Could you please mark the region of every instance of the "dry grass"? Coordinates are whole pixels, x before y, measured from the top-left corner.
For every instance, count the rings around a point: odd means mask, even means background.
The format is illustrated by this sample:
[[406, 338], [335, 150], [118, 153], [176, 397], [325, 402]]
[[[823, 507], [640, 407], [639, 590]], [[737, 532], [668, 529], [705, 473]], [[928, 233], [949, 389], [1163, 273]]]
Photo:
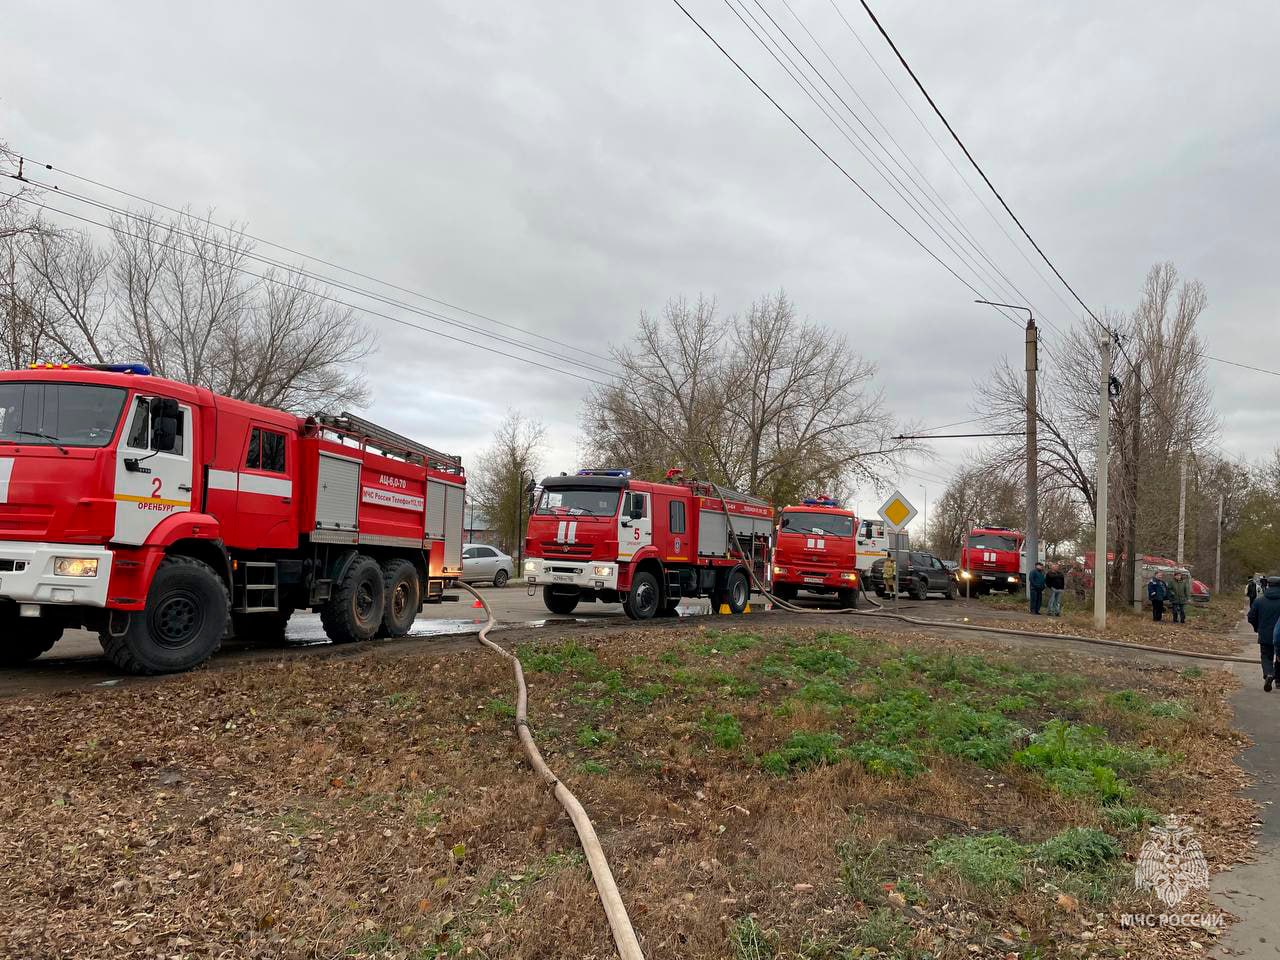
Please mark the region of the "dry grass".
[[[1215, 868], [1240, 858], [1251, 814], [1230, 759], [1242, 743], [1228, 728], [1227, 674], [1187, 674], [1059, 657], [1052, 669], [957, 639], [845, 636], [767, 627], [743, 636], [689, 630], [621, 634], [523, 649], [532, 691], [532, 724], [547, 757], [592, 813], [649, 956], [686, 958], [1065, 957], [1106, 944], [1120, 956], [1190, 956], [1172, 936], [1095, 925], [1095, 913], [1146, 908], [1145, 899], [1104, 883], [1098, 903], [1064, 910], [1054, 886], [1089, 879], [1030, 871], [1024, 888], [999, 896], [930, 863], [936, 840], [998, 831], [1030, 848], [1072, 824], [1116, 832], [1131, 857], [1142, 837], [1116, 828], [1096, 797], [1063, 795], [1037, 771], [1006, 758], [985, 767], [940, 748], [953, 703], [1002, 709], [1013, 750], [1052, 717], [1100, 725], [1115, 746], [1169, 751], [1165, 765], [1129, 778], [1135, 805], [1188, 814]], [[6, 735], [0, 753], [0, 955], [20, 957], [206, 957], [551, 958], [612, 956], [611, 942], [570, 825], [522, 762], [510, 733], [509, 678], [505, 664], [479, 654], [440, 659], [410, 654], [398, 659], [305, 660], [0, 706]], [[909, 776], [852, 753], [885, 737], [894, 709], [913, 703], [923, 724], [893, 741], [916, 756], [920, 769]], [[796, 734], [840, 737], [835, 753], [809, 768]], [[800, 760], [787, 772], [771, 772], [771, 758], [793, 741]], [[981, 655], [947, 661], [936, 653]]]

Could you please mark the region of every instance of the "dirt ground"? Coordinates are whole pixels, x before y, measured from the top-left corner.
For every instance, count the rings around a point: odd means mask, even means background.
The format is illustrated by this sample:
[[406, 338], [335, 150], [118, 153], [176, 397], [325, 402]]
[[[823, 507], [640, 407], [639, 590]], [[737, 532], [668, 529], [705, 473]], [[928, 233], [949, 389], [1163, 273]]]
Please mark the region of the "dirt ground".
[[[603, 621], [509, 630], [496, 636], [517, 646], [531, 682], [531, 726], [550, 763], [591, 812], [649, 957], [741, 958], [1196, 957], [1214, 932], [1121, 929], [1116, 915], [1153, 909], [1151, 895], [1133, 890], [1133, 864], [1151, 821], [1182, 814], [1215, 871], [1248, 854], [1253, 813], [1233, 758], [1244, 745], [1224, 700], [1236, 681], [1210, 664], [1188, 666], [1019, 650], [942, 630], [927, 632], [851, 618], [772, 615], [633, 625]], [[214, 668], [179, 677], [19, 693], [0, 703], [0, 820], [12, 828], [0, 833], [0, 956], [41, 957], [610, 957], [613, 948], [571, 825], [522, 760], [511, 732], [511, 677], [504, 662], [476, 651], [470, 637], [322, 651], [229, 654]]]

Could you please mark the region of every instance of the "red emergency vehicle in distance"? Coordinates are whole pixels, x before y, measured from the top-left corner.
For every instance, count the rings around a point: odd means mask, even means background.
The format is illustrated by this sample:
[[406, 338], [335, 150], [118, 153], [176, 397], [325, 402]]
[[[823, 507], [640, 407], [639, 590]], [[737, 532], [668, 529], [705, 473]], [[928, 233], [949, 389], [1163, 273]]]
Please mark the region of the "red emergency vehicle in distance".
[[345, 642], [407, 634], [424, 599], [436, 600], [461, 572], [462, 511], [465, 479], [461, 461], [350, 415], [299, 417], [156, 376], [140, 364], [92, 366], [50, 366], [0, 373], [0, 662], [15, 664], [41, 655], [71, 626], [96, 630], [112, 662], [134, 672], [166, 672], [187, 669], [210, 657], [228, 633], [279, 640], [294, 609], [316, 609], [331, 640]]
[[807, 498], [800, 505], [784, 507], [781, 512], [773, 559], [774, 594], [784, 600], [794, 600], [801, 589], [820, 594], [836, 594], [842, 607], [856, 607], [859, 576], [857, 569], [857, 544], [858, 520], [852, 511], [843, 508], [831, 497]]
[[749, 602], [752, 571], [761, 583], [768, 583], [773, 531], [773, 510], [765, 501], [699, 481], [681, 479], [679, 470], [668, 471], [666, 483], [632, 480], [630, 470], [581, 470], [575, 475], [546, 478], [528, 523], [523, 574], [531, 593], [541, 586], [546, 607], [556, 614], [570, 614], [580, 602], [622, 603], [627, 616], [638, 620], [674, 615], [682, 597], [709, 597], [714, 607], [741, 614]]
[[1025, 537], [1020, 531], [1000, 526], [978, 526], [971, 529], [961, 553], [960, 576], [962, 584], [967, 584], [970, 591], [983, 593], [993, 590], [1005, 590], [1013, 594], [1022, 589]]

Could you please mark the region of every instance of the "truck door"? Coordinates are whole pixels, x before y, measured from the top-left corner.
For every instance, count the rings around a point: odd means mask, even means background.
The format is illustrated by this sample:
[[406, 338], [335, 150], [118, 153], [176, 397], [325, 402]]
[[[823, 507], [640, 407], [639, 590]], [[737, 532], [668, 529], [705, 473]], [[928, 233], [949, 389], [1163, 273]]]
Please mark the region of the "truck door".
[[238, 478], [237, 525], [241, 539], [250, 538], [240, 546], [259, 548], [297, 548], [298, 534], [294, 520], [293, 495], [293, 474], [297, 459], [294, 436], [279, 428], [264, 424], [252, 423]]
[[652, 542], [652, 514], [649, 494], [629, 491], [624, 496], [619, 518], [619, 559], [625, 561], [631, 560], [642, 548]]
[[[179, 404], [176, 423], [161, 415], [154, 397], [137, 396], [128, 417], [127, 425], [116, 455], [114, 497], [116, 505], [115, 542], [132, 545], [143, 544], [160, 521], [176, 513], [191, 512], [194, 469], [191, 446], [194, 442], [191, 407]], [[175, 433], [168, 445], [163, 439], [170, 429]], [[156, 448], [167, 445], [173, 448], [162, 452]]]

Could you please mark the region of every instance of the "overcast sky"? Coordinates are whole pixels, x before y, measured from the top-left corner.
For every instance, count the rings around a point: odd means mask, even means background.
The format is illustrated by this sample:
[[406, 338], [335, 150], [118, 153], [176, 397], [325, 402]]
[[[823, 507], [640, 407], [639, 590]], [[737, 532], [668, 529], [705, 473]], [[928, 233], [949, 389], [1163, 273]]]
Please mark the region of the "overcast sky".
[[[785, 288], [803, 314], [844, 334], [878, 366], [887, 405], [904, 419], [934, 425], [967, 418], [995, 357], [1020, 354], [1022, 333], [945, 272], [804, 141], [668, 0], [445, 1], [354, 5], [330, 1], [94, 4], [5, 0], [0, 5], [0, 138], [22, 153], [171, 205], [213, 206], [221, 217], [248, 221], [251, 232], [598, 354], [671, 296], [708, 294], [731, 314], [764, 292]], [[1147, 267], [1165, 258], [1207, 285], [1211, 304], [1202, 324], [1212, 354], [1280, 368], [1277, 169], [1280, 6], [1265, 1], [1057, 4], [1003, 1], [881, 0], [876, 11], [996, 185], [1076, 289], [1095, 308], [1132, 309]], [[474, 457], [510, 406], [542, 419], [549, 430], [548, 471], [575, 468], [582, 381], [373, 318], [381, 349], [368, 366], [375, 398], [368, 415], [425, 442]], [[1020, 294], [1060, 332], [1084, 331], [1064, 289], [1044, 283], [1002, 231], [1015, 229], [979, 184], [854, 0], [788, 0], [795, 12]], [[692, 13], [882, 202], [960, 272], [965, 270], [783, 73], [721, 0], [685, 0]], [[1255, 456], [1275, 445], [1276, 378], [1211, 364], [1227, 451]], [[907, 495], [937, 497], [965, 447], [951, 440], [901, 481]], [[884, 135], [779, 0], [762, 1], [883, 140]], [[836, 5], [948, 152], [945, 159], [837, 14]], [[562, 353], [562, 349], [454, 311], [463, 321]]]

